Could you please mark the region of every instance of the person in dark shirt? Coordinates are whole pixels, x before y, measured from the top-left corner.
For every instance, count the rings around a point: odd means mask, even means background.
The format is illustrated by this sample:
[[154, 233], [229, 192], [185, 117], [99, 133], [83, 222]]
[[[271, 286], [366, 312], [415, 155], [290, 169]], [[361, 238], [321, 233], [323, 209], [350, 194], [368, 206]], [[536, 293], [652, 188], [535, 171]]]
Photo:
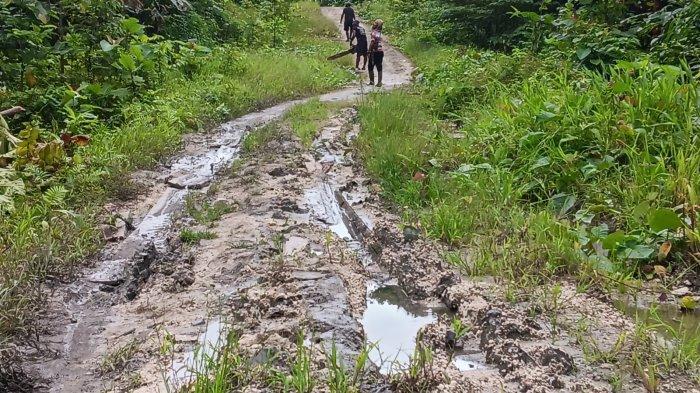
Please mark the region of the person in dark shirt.
[[356, 57], [356, 69], [360, 69], [360, 62], [361, 58], [365, 58], [364, 59], [362, 70], [365, 70], [368, 60], [368, 41], [365, 29], [361, 26], [359, 21], [355, 20], [353, 23], [353, 27], [351, 31], [351, 46], [356, 39], [355, 49]]
[[354, 9], [352, 8], [351, 3], [347, 3], [342, 13], [341, 17], [340, 22], [343, 23], [344, 29], [346, 36], [346, 41], [350, 42], [350, 36], [351, 32], [350, 32], [354, 21], [356, 20], [355, 13]]
[[377, 69], [378, 80], [376, 86], [381, 88], [382, 84], [384, 51], [383, 50], [383, 40], [382, 31], [384, 22], [380, 19], [377, 19], [373, 25], [371, 35], [371, 41], [369, 47], [369, 71], [370, 85], [374, 85], [374, 69]]

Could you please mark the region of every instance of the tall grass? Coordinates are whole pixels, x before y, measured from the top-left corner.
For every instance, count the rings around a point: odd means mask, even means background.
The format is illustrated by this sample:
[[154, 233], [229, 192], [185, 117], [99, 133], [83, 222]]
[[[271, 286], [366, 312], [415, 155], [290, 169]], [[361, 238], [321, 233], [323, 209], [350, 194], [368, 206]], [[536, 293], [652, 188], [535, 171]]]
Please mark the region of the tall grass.
[[289, 124], [293, 132], [302, 142], [306, 146], [310, 146], [313, 141], [316, 137], [323, 122], [327, 119], [329, 111], [329, 104], [323, 103], [318, 99], [313, 99], [308, 102], [295, 106], [286, 114], [285, 119]]
[[[124, 121], [118, 128], [105, 123], [94, 133], [91, 145], [80, 152], [72, 167], [51, 176], [39, 170], [26, 170], [27, 194], [16, 198], [16, 211], [0, 214], [0, 353], [9, 348], [4, 344], [13, 337], [28, 334], [40, 305], [42, 285], [46, 277], [64, 276], [86, 257], [97, 250], [101, 243], [101, 237], [96, 225], [100, 207], [107, 198], [129, 187], [127, 172], [138, 168], [151, 167], [180, 148], [182, 134], [206, 128], [211, 124], [284, 100], [316, 94], [336, 88], [351, 80], [352, 76], [341, 63], [330, 63], [324, 59], [344, 46], [329, 38], [335, 36], [333, 23], [326, 22], [317, 5], [311, 2], [300, 2], [295, 5], [296, 23], [288, 29], [285, 42], [277, 48], [250, 47], [243, 50], [227, 46], [217, 48], [187, 74], [175, 73], [163, 76], [163, 83], [147, 95], [147, 100], [131, 103], [122, 109]], [[51, 178], [62, 185], [64, 192], [50, 194], [47, 189]]]
[[[504, 77], [503, 66], [489, 64], [495, 57], [472, 58], [469, 53], [447, 64], [440, 64], [424, 70], [427, 81], [417, 89], [421, 94], [401, 92], [375, 96], [359, 110], [364, 131], [358, 139], [368, 170], [381, 181], [385, 192], [399, 204], [413, 208], [430, 234], [454, 244], [472, 244], [511, 267], [513, 263], [505, 248], [514, 236], [524, 258], [538, 260], [537, 266], [574, 272], [588, 262], [616, 271], [633, 272], [657, 253], [641, 253], [669, 240], [691, 251], [696, 249], [697, 211], [686, 206], [696, 206], [700, 183], [697, 168], [699, 151], [697, 91], [700, 86], [692, 75], [679, 68], [644, 63], [625, 63], [609, 68], [606, 74], [591, 72], [552, 72], [550, 67], [537, 70], [530, 76], [516, 72]], [[649, 212], [661, 208], [668, 209], [686, 205], [675, 212], [688, 224], [684, 233], [665, 231], [657, 234], [650, 226]], [[590, 248], [593, 242], [605, 239], [617, 230], [622, 235], [605, 256], [594, 255]], [[471, 84], [469, 75], [456, 82], [449, 76], [457, 74], [479, 74], [482, 82], [456, 93], [452, 85]], [[454, 129], [439, 119], [446, 114], [461, 127]], [[680, 263], [680, 255], [668, 261]], [[435, 105], [449, 101], [451, 105]]]

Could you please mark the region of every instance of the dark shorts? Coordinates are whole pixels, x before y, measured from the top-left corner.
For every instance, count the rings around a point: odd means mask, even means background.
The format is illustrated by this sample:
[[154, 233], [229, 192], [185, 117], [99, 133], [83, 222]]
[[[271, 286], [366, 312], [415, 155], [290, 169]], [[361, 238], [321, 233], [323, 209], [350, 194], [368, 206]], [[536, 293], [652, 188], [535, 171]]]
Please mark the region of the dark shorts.
[[380, 52], [373, 52], [370, 56], [369, 63], [370, 61], [370, 70], [372, 70], [375, 66], [377, 70], [377, 71], [382, 72], [383, 68], [383, 64], [384, 52], [382, 51]]
[[368, 51], [368, 44], [366, 39], [362, 40], [358, 39], [355, 50], [355, 53], [359, 55], [367, 55]]
[[353, 21], [345, 21], [344, 24], [344, 30], [347, 31], [351, 29]]

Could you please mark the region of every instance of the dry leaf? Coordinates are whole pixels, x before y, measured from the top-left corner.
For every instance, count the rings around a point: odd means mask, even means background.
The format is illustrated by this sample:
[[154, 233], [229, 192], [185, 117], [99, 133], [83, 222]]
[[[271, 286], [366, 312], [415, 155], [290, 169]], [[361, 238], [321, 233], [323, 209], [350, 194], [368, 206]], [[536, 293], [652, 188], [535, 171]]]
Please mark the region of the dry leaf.
[[72, 142], [78, 146], [86, 146], [90, 143], [91, 137], [87, 135], [76, 135], [71, 138]]
[[666, 259], [667, 258], [670, 251], [671, 251], [672, 245], [670, 241], [665, 241], [660, 247], [658, 254], [658, 261], [662, 261]]
[[663, 266], [659, 265], [655, 265], [654, 268], [654, 274], [659, 277], [662, 278], [666, 277], [667, 273], [667, 269]]
[[423, 181], [427, 177], [424, 173], [420, 172], [416, 172], [413, 177], [413, 180], [416, 181]]

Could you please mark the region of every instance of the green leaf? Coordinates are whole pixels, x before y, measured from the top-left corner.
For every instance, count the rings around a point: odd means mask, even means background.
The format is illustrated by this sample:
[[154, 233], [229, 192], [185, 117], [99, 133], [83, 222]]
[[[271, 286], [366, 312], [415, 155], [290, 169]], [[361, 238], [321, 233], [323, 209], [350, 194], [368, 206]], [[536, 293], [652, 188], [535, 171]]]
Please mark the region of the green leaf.
[[42, 22], [42, 23], [47, 24], [49, 20], [48, 13], [48, 12], [45, 6], [39, 1], [33, 1], [29, 5], [36, 18]]
[[561, 207], [559, 212], [559, 216], [562, 217], [575, 205], [577, 199], [576, 196], [572, 195], [568, 195], [564, 200]]
[[576, 212], [574, 217], [577, 222], [581, 222], [587, 224], [591, 224], [593, 220], [595, 217], [595, 215], [586, 210], [581, 209]]
[[589, 256], [589, 260], [596, 269], [608, 272], [614, 272], [614, 266], [608, 258], [601, 256], [597, 255]]
[[629, 248], [625, 248], [620, 255], [625, 259], [648, 259], [655, 253], [654, 249], [648, 246], [639, 244]]
[[540, 123], [545, 123], [551, 121], [557, 117], [557, 114], [554, 113], [549, 111], [544, 110], [537, 114], [536, 117], [536, 121]]
[[609, 232], [609, 228], [607, 224], [604, 223], [602, 224], [592, 228], [591, 231], [591, 235], [595, 237], [595, 239], [602, 239], [608, 236]]
[[682, 310], [687, 311], [693, 311], [697, 307], [697, 303], [693, 297], [691, 296], [685, 296], [680, 299], [679, 305]]
[[583, 48], [581, 48], [577, 49], [576, 54], [579, 60], [583, 61], [584, 60], [591, 54], [591, 49], [587, 47]]
[[139, 34], [143, 33], [144, 29], [144, 26], [140, 24], [138, 20], [134, 18], [126, 18], [128, 19], [124, 19], [121, 23], [122, 28], [128, 33], [131, 34]]
[[603, 239], [602, 244], [603, 248], [607, 250], [612, 250], [617, 249], [618, 245], [624, 243], [627, 237], [624, 231], [619, 230], [608, 235]]
[[632, 212], [632, 217], [633, 217], [638, 220], [641, 220], [647, 217], [648, 213], [649, 215], [650, 206], [649, 202], [645, 201], [644, 201], [637, 206], [636, 206]]
[[657, 209], [651, 212], [648, 223], [652, 231], [657, 233], [666, 230], [674, 230], [680, 228], [684, 226], [683, 222], [673, 210], [668, 208], [663, 208], [661, 209]]
[[125, 53], [122, 53], [119, 58], [119, 63], [125, 70], [130, 71], [135, 71], [136, 69], [136, 64], [132, 56], [129, 55]]
[[541, 157], [537, 159], [530, 169], [532, 170], [533, 169], [541, 168], [541, 167], [549, 165], [550, 161], [549, 162], [549, 157]]
[[100, 43], [101, 49], [105, 52], [109, 52], [116, 46], [111, 44], [105, 40], [101, 40]]

